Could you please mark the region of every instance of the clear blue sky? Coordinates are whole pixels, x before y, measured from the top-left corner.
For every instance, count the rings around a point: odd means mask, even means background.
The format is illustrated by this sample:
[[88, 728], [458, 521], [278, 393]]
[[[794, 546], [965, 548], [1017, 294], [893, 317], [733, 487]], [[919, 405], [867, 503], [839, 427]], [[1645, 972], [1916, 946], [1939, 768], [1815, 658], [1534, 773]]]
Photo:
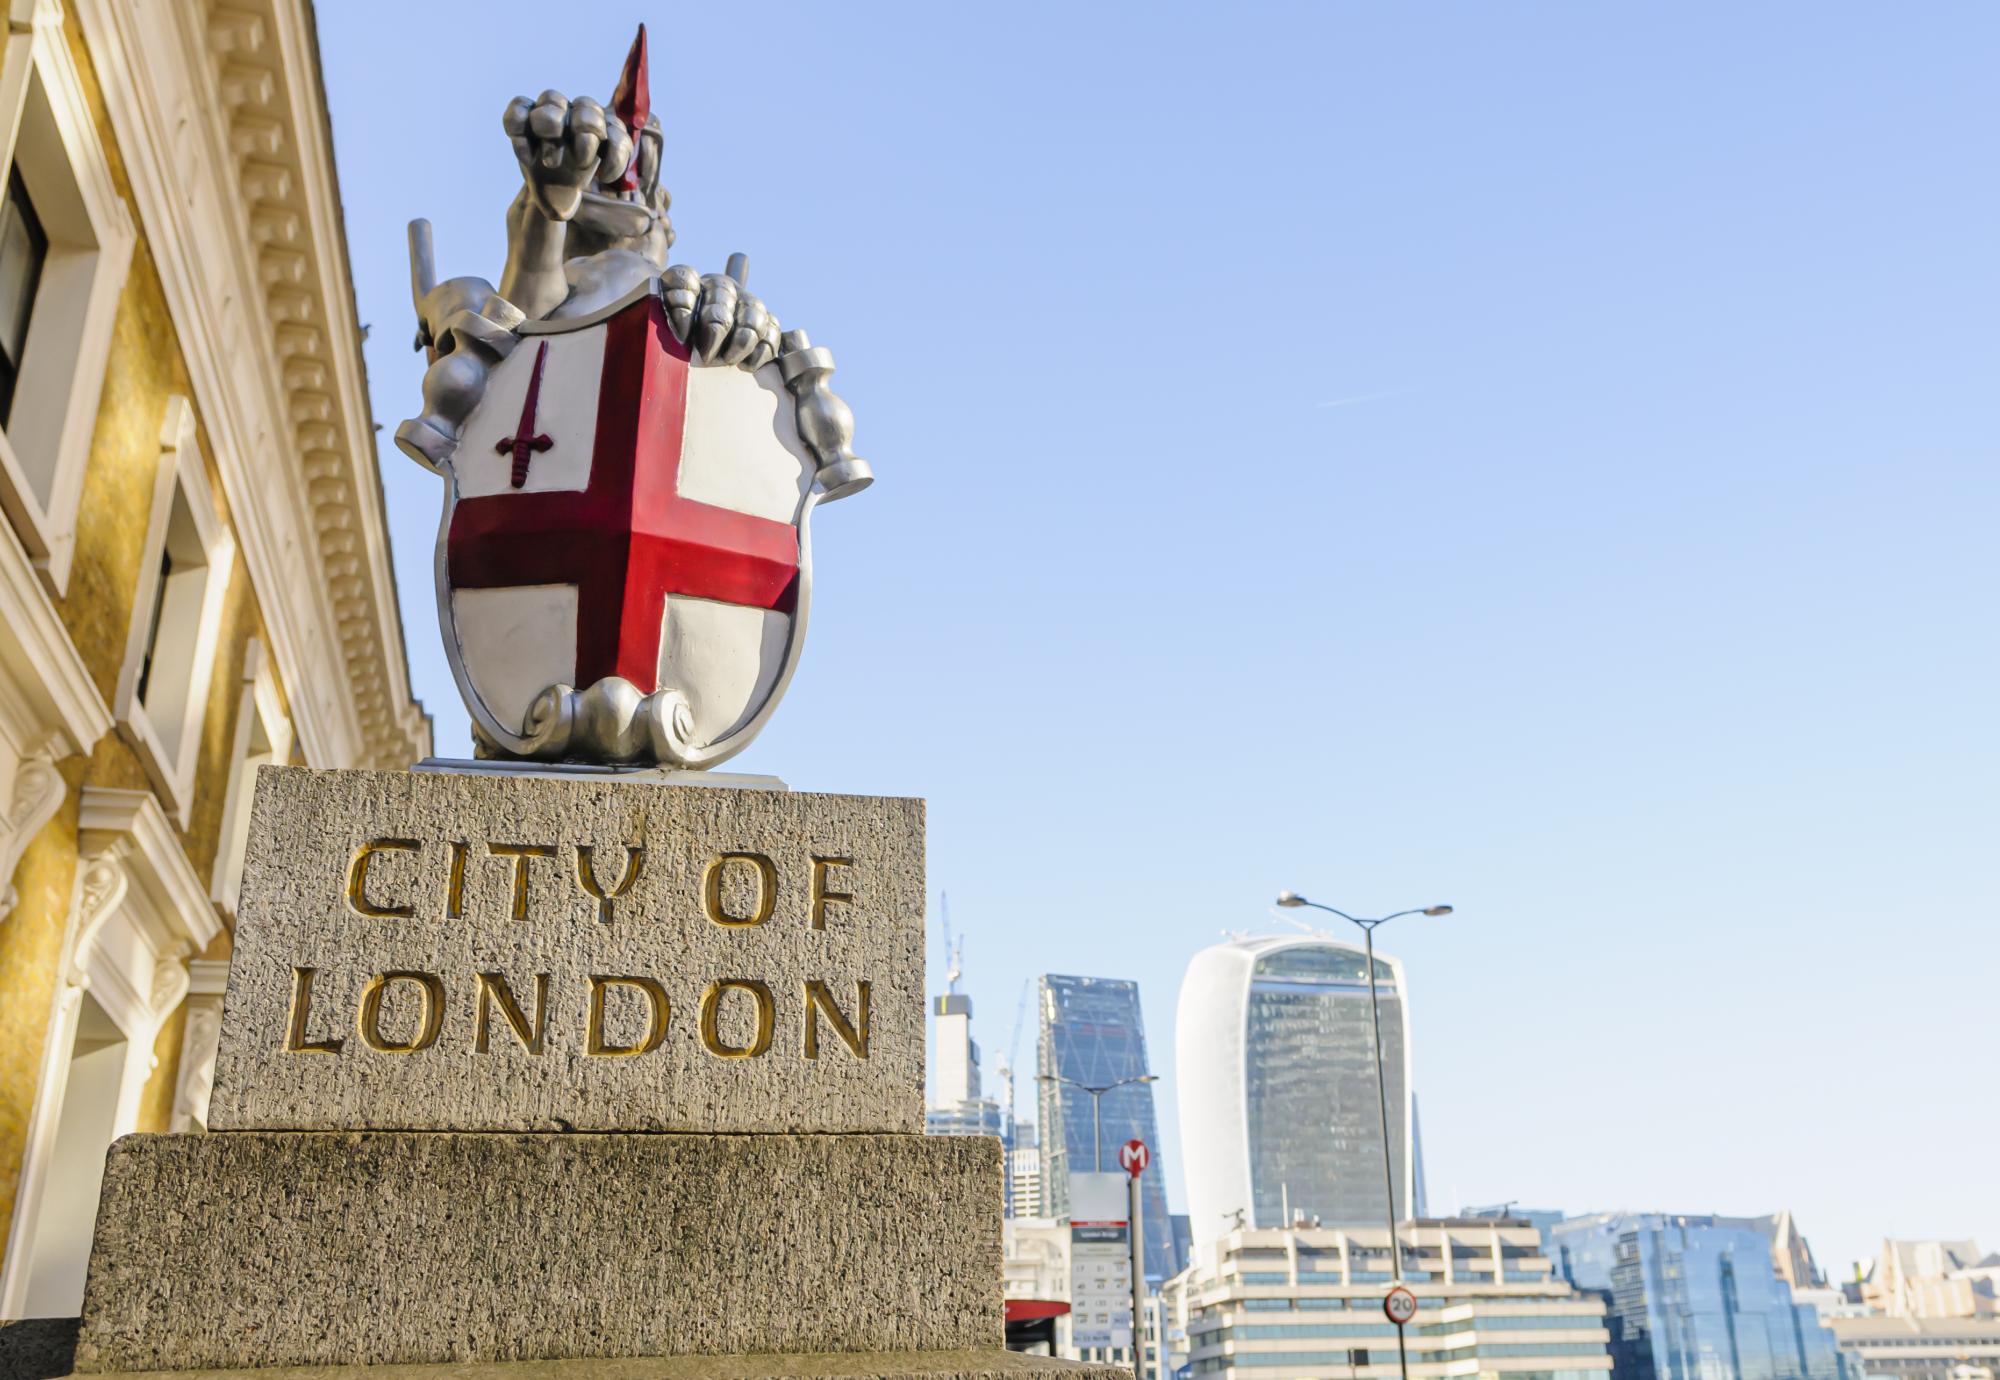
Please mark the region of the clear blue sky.
[[737, 249], [773, 310], [833, 349], [877, 487], [819, 516], [812, 640], [786, 705], [740, 765], [812, 789], [927, 796], [932, 887], [949, 890], [989, 1064], [1006, 1043], [1022, 980], [1046, 970], [1138, 978], [1163, 1093], [1164, 1165], [1176, 1177], [1171, 1021], [1186, 960], [1225, 929], [1269, 926], [1268, 897], [1288, 885], [1353, 910], [1452, 901], [1460, 914], [1384, 932], [1408, 965], [1432, 1202], [1756, 1213], [1789, 1206], [1836, 1273], [1888, 1234], [2000, 1237], [1994, 1027], [2000, 1009], [1994, 519], [2000, 492], [1999, 10], [1960, 4], [1210, 6], [430, 5], [344, 0], [320, 6], [325, 63], [414, 672], [445, 752], [465, 752], [464, 719], [437, 646], [429, 565], [440, 487], [387, 443], [418, 402], [402, 225], [430, 216], [443, 272], [498, 276], [516, 170], [499, 122], [507, 98], [549, 87], [607, 97], [636, 19], [648, 19], [681, 261], [714, 271]]

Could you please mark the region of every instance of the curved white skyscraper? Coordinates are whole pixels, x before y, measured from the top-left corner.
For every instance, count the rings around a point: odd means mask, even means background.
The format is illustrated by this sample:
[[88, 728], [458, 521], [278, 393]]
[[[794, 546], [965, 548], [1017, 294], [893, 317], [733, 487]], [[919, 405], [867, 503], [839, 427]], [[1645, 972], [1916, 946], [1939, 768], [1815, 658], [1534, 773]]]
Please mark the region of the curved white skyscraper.
[[[1176, 1025], [1179, 1108], [1193, 1241], [1198, 1253], [1235, 1226], [1280, 1227], [1288, 1209], [1332, 1225], [1379, 1225], [1385, 1217], [1383, 1153], [1364, 953], [1355, 945], [1304, 934], [1236, 939], [1200, 952], [1192, 961], [1181, 990]], [[1414, 1217], [1412, 1184], [1422, 1170], [1412, 1168], [1413, 1122], [1405, 982], [1401, 963], [1377, 952], [1376, 963], [1398, 1217]]]

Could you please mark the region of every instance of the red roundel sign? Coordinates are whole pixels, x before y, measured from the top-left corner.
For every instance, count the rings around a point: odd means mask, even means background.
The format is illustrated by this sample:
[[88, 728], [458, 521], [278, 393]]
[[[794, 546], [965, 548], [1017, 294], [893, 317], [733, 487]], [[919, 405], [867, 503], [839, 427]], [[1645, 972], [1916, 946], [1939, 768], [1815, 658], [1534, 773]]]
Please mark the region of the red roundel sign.
[[1409, 1323], [1415, 1316], [1418, 1310], [1417, 1300], [1412, 1291], [1400, 1284], [1389, 1291], [1384, 1300], [1383, 1309], [1388, 1319], [1399, 1326]]
[[1119, 1160], [1121, 1165], [1131, 1176], [1136, 1177], [1143, 1173], [1150, 1163], [1150, 1150], [1143, 1141], [1135, 1138], [1125, 1143], [1119, 1150]]

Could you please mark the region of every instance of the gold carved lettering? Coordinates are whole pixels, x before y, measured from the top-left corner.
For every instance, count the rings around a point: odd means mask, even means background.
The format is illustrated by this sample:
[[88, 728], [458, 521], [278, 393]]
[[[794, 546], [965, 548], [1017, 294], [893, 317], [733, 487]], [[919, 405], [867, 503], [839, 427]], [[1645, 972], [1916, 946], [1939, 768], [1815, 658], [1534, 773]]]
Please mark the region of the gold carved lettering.
[[534, 858], [553, 858], [558, 854], [555, 846], [514, 843], [488, 842], [488, 851], [491, 856], [512, 858], [514, 862], [512, 885], [511, 916], [515, 921], [524, 921], [527, 915], [529, 861]]
[[287, 1030], [283, 1048], [288, 1053], [313, 1053], [337, 1055], [345, 1043], [343, 1039], [333, 1039], [314, 1041], [307, 1038], [306, 1033], [309, 1016], [312, 987], [317, 970], [310, 967], [295, 967]]
[[852, 904], [854, 897], [851, 893], [829, 889], [828, 882], [829, 869], [836, 867], [853, 867], [853, 858], [846, 856], [814, 856], [811, 861], [811, 926], [815, 929], [825, 929], [825, 908], [830, 903]]
[[623, 874], [614, 887], [608, 892], [603, 889], [596, 878], [593, 862], [593, 848], [589, 845], [578, 845], [576, 851], [576, 871], [578, 882], [587, 894], [597, 901], [597, 919], [608, 924], [612, 919], [612, 902], [624, 895], [636, 881], [643, 863], [644, 849], [640, 846], [627, 846], [627, 862]]
[[489, 1000], [498, 1006], [504, 1019], [516, 1038], [531, 1056], [543, 1054], [550, 974], [536, 974], [536, 1012], [532, 1031], [503, 974], [497, 973], [479, 973], [477, 978], [475, 1053], [487, 1053], [489, 1048]]
[[[748, 979], [719, 979], [709, 984], [702, 995], [699, 1021], [701, 1041], [711, 1054], [725, 1058], [749, 1058], [764, 1054], [771, 1044], [774, 1026], [774, 1002], [768, 986], [764, 982]], [[718, 1009], [722, 993], [733, 988], [750, 993], [755, 1000], [756, 1022], [750, 1045], [739, 1047], [730, 1046], [722, 1040], [718, 1027]]]
[[[442, 1023], [445, 994], [441, 978], [433, 974], [410, 970], [394, 970], [378, 974], [365, 989], [357, 1016], [357, 1032], [370, 1048], [383, 1053], [413, 1053], [428, 1047], [436, 1040]], [[410, 1042], [398, 1042], [387, 1039], [380, 1028], [380, 1010], [384, 994], [390, 984], [396, 982], [413, 982], [421, 994], [421, 1015], [415, 1037]]]
[[[658, 980], [642, 976], [593, 976], [588, 1013], [586, 1051], [589, 1056], [620, 1057], [645, 1054], [659, 1047], [667, 1033], [670, 1011], [667, 995]], [[643, 1040], [633, 1046], [607, 1043], [604, 1033], [604, 1016], [607, 990], [615, 986], [636, 988], [645, 994], [650, 1010], [649, 1028]]]
[[406, 904], [377, 905], [367, 898], [366, 889], [370, 860], [378, 852], [417, 852], [421, 846], [417, 840], [397, 838], [378, 838], [364, 843], [356, 852], [351, 862], [347, 880], [346, 897], [349, 906], [358, 914], [367, 918], [406, 918], [414, 915], [414, 906]]
[[827, 985], [819, 980], [806, 980], [805, 987], [804, 1054], [807, 1059], [819, 1058], [818, 1016], [823, 1012], [839, 1038], [857, 1058], [866, 1059], [868, 1055], [871, 985], [867, 980], [857, 980], [856, 1019], [851, 1025], [839, 1010]]
[[[704, 872], [702, 892], [706, 915], [714, 923], [727, 927], [750, 927], [766, 922], [774, 911], [777, 893], [777, 872], [772, 859], [758, 852], [723, 852], [711, 859]], [[729, 915], [724, 909], [722, 891], [727, 865], [733, 862], [747, 862], [753, 866], [757, 879], [756, 898], [752, 913], [746, 916]]]
[[449, 846], [449, 864], [445, 919], [453, 920], [462, 918], [464, 878], [469, 845], [466, 841], [450, 841]]

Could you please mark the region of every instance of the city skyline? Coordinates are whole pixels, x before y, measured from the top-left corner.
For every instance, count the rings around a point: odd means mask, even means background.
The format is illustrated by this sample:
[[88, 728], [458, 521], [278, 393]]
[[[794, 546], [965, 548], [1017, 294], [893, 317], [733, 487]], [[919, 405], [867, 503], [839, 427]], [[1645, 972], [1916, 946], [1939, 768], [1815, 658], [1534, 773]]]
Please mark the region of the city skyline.
[[[1415, 1202], [1397, 1214], [1400, 1222], [1469, 1217], [1516, 1216], [1543, 1226], [1547, 1223], [1579, 1223], [1640, 1218], [1748, 1222], [1752, 1217], [1721, 1214], [1584, 1206], [1551, 1211], [1523, 1208], [1507, 1213], [1526, 1200], [1517, 1195], [1493, 1207], [1475, 1207], [1458, 1197], [1434, 1209], [1425, 1207], [1426, 1186], [1415, 1080], [1409, 1079], [1408, 1120]], [[1828, 1277], [1833, 1287], [1861, 1278], [1864, 1270], [1871, 1279], [1882, 1266], [1882, 1257], [1866, 1253], [1849, 1257], [1831, 1270], [1815, 1258], [1789, 1207], [1774, 1204], [1770, 1212], [1754, 1216], [1773, 1233], [1770, 1247], [1782, 1282], [1799, 1284], [1793, 1277], [1799, 1270], [1816, 1271]], [[1224, 932], [1225, 943], [1200, 951], [1191, 958], [1187, 976], [1192, 977], [1199, 958], [1235, 948], [1256, 952], [1315, 946], [1352, 950], [1358, 961], [1361, 950], [1343, 940], [1317, 932], [1299, 933], [1295, 923], [1273, 908], [1273, 920], [1288, 927], [1272, 933]], [[1155, 1145], [1171, 1145], [1176, 1172], [1163, 1174], [1162, 1191], [1169, 1200], [1171, 1218], [1187, 1222], [1191, 1203], [1182, 1162], [1187, 1141], [1179, 1126], [1168, 1126], [1163, 1114], [1155, 1113], [1156, 1123], [1165, 1133], [1150, 1138]], [[941, 1036], [940, 1018], [949, 1004], [953, 1040], [963, 1039], [974, 1046], [970, 1065], [976, 1079], [978, 1063], [969, 996], [939, 997], [927, 1002], [927, 1047], [935, 1047]], [[1025, 1109], [1018, 1102], [1010, 1108], [999, 1088], [981, 1089], [988, 1101], [997, 1097], [999, 1118], [1018, 1117], [1018, 1124], [1031, 1138], [1023, 1143], [1039, 1157], [1040, 1122], [1046, 1104], [1043, 1096], [1031, 1092]], [[956, 946], [927, 946], [927, 956], [947, 955], [937, 960], [945, 983], [955, 986], [965, 981], [963, 931]], [[926, 1065], [926, 1096], [935, 1135], [979, 1133], [978, 1128], [938, 1116], [939, 1105], [934, 1091], [937, 1068]], [[1377, 961], [1383, 970], [1384, 991], [1392, 1003], [1402, 997], [1401, 963], [1392, 955], [1378, 950]], [[1179, 1105], [1177, 1068], [1172, 1066], [1154, 1074], [1156, 1081], [1140, 1091], [1168, 1100], [1169, 1105]], [[1971, 1248], [1973, 1243], [1968, 1239], [1918, 1242], [1949, 1259], [1949, 1247]], [[1343, 1219], [1326, 1219], [1326, 1226], [1352, 1227], [1371, 1226], [1376, 1213], [1356, 1215]], [[1051, 1192], [1038, 1184], [1048, 1170], [1038, 1158], [1036, 1170], [1042, 1213], [1058, 1211], [1046, 1198]], [[1023, 1001], [1019, 1018], [1039, 1024], [1038, 1007], [1031, 1008]], [[1392, 1063], [1406, 1042], [1399, 1038], [1387, 1044]], [[1144, 991], [1134, 982], [1132, 996], [1144, 1010]], [[1272, 1229], [1276, 1223], [1246, 1223], [1243, 1230]], [[1192, 1237], [1197, 1246], [1213, 1240], [1196, 1228]], [[1174, 1026], [1177, 1045], [1182, 1006], [1177, 1000]], [[1887, 1244], [1896, 1244], [1897, 1237], [1877, 1238]], [[1183, 1268], [1194, 1262], [1190, 1256], [1181, 1262]], [[1107, 1145], [1115, 1138], [1106, 1131]], [[1392, 1090], [1398, 1076], [1392, 1073]], [[1009, 1164], [1011, 1194], [1012, 1159]]]
[[[1996, 191], [1975, 175], [2000, 108], [1989, 70], [2000, 14], [1950, 3], [1890, 25], [1863, 5], [1665, 13], [1274, 8], [1240, 24], [1169, 6], [1134, 26], [1127, 11], [795, 12], [756, 33], [755, 85], [786, 108], [767, 144], [714, 137], [702, 111], [744, 83], [655, 49], [679, 262], [717, 272], [736, 250], [770, 309], [833, 350], [877, 486], [818, 537], [827, 579], [786, 709], [738, 764], [796, 786], [927, 797], [933, 885], [949, 887], [988, 1048], [999, 1048], [1023, 978], [1049, 970], [1133, 977], [1153, 1032], [1166, 1031], [1186, 959], [1226, 930], [1265, 929], [1265, 899], [1288, 886], [1358, 913], [1449, 900], [1460, 912], [1392, 935], [1422, 1002], [1414, 1043], [1432, 1200], [1800, 1215], [1833, 1272], [1891, 1235], [2000, 1239], [1987, 1159], [2000, 1114], [1965, 1095], [1959, 1056], [1911, 1061], [1882, 1025], [1906, 1002], [1937, 1050], [1980, 1050], [2000, 941], [1985, 855], [2000, 743], [1984, 698], [1996, 675], [1986, 594], [2000, 577], [1987, 529], [2000, 494], [1993, 414]], [[554, 87], [606, 97], [644, 5], [594, 7], [549, 26], [531, 10], [355, 3], [319, 10], [333, 140], [413, 676], [446, 753], [467, 751], [432, 612], [438, 483], [387, 447], [418, 393], [405, 222], [430, 215], [440, 264], [497, 277], [517, 168], [496, 133], [506, 96]], [[1906, 1108], [1952, 1106], [1951, 1134], [1855, 1133], [1859, 1091]], [[429, 92], [424, 120], [420, 156], [393, 90]], [[1174, 1089], [1160, 1088], [1166, 1174], [1177, 1174]], [[1201, 361], [1198, 379], [1167, 384], [1165, 343]], [[707, 32], [733, 15], [696, 6], [673, 20]], [[1888, 937], [1917, 972], [1884, 978]]]

